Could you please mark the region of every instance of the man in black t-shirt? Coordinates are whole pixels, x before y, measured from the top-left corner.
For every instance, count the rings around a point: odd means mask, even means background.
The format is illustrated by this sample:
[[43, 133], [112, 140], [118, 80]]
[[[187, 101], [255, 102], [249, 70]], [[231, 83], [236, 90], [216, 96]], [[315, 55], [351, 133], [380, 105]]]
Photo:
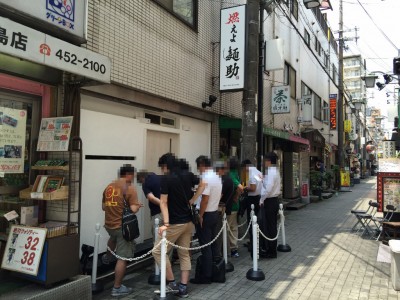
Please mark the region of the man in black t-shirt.
[[[159, 231], [160, 237], [165, 230], [166, 232], [166, 239], [171, 242], [183, 247], [189, 248], [194, 225], [191, 221], [191, 213], [189, 207], [189, 198], [192, 192], [192, 184], [189, 176], [182, 175], [179, 167], [179, 163], [175, 156], [169, 153], [160, 157], [158, 164], [161, 168], [163, 175], [160, 182], [161, 189], [160, 202], [160, 207], [164, 222], [162, 226], [160, 226]], [[166, 266], [167, 292], [177, 293], [180, 297], [187, 297], [187, 281], [188, 283], [191, 267], [191, 262], [188, 250], [177, 249], [180, 263], [181, 275], [181, 281], [179, 287], [175, 281], [174, 276], [169, 258], [166, 255]], [[157, 246], [152, 253], [154, 258], [159, 266], [161, 262], [161, 249]], [[172, 246], [168, 243], [167, 250], [167, 254]]]

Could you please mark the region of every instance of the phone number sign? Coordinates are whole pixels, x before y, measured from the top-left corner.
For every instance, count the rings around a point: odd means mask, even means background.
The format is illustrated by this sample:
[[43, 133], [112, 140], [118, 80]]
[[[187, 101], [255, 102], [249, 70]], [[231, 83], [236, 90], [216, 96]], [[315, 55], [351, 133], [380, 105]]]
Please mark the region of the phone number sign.
[[2, 262], [1, 268], [22, 273], [29, 274], [35, 276], [37, 275], [41, 258], [43, 247], [48, 229], [42, 228], [19, 226], [14, 225], [11, 228], [8, 238]]
[[62, 70], [103, 82], [110, 83], [111, 75], [111, 62], [110, 58], [92, 51], [74, 45], [48, 35], [17, 23], [0, 16], [0, 53], [4, 53]]

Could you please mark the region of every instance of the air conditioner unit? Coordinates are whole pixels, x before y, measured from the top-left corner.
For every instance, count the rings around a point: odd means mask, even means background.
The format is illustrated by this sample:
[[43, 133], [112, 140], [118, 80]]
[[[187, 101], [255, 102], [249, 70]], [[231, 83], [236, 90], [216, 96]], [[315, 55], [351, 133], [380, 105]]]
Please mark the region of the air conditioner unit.
[[151, 120], [147, 118], [139, 117], [138, 119], [141, 123], [150, 124]]

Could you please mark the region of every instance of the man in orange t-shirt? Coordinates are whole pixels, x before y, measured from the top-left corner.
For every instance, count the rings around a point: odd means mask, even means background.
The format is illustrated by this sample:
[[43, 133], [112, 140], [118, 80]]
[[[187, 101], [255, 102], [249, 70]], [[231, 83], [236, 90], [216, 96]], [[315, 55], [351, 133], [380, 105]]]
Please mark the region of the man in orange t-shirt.
[[[130, 165], [125, 165], [120, 168], [119, 178], [108, 185], [103, 193], [102, 207], [105, 212], [105, 228], [110, 236], [108, 244], [109, 248], [113, 250], [119, 257], [130, 258], [134, 256], [134, 245], [133, 241], [127, 242], [122, 235], [122, 214], [124, 206], [124, 197], [132, 212], [137, 213], [143, 205], [138, 201], [137, 190], [132, 184], [135, 173], [135, 168]], [[114, 286], [111, 292], [111, 296], [121, 296], [130, 294], [133, 290], [121, 284], [125, 274], [127, 262], [126, 260], [118, 259], [115, 268], [115, 277]]]

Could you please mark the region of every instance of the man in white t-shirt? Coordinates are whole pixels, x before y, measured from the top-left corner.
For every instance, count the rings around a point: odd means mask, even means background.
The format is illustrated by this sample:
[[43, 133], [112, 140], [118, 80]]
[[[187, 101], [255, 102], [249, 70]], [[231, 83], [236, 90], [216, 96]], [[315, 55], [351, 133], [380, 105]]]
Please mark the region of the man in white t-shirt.
[[[194, 200], [201, 193], [201, 199], [199, 213], [200, 219], [199, 224], [196, 229], [200, 245], [204, 245], [207, 244], [213, 240], [218, 232], [216, 232], [219, 215], [218, 212], [218, 207], [221, 196], [222, 188], [222, 181], [219, 175], [213, 170], [210, 159], [205, 156], [199, 156], [196, 160], [198, 170], [201, 174], [201, 181], [199, 185], [198, 190], [192, 199]], [[211, 283], [213, 257], [218, 254], [217, 244], [214, 243], [209, 246], [202, 248], [201, 275], [190, 280], [191, 283], [200, 284], [204, 284]]]
[[[246, 177], [247, 181], [244, 189], [247, 194], [246, 199], [246, 207], [247, 219], [248, 225], [251, 218], [250, 214], [251, 210], [251, 205], [254, 204], [254, 214], [258, 217], [260, 197], [262, 186], [262, 181], [263, 177], [262, 173], [257, 168], [253, 166], [252, 162], [247, 159], [242, 162], [241, 166], [246, 169]], [[252, 248], [252, 232], [250, 229], [250, 243], [248, 248], [250, 252]]]

